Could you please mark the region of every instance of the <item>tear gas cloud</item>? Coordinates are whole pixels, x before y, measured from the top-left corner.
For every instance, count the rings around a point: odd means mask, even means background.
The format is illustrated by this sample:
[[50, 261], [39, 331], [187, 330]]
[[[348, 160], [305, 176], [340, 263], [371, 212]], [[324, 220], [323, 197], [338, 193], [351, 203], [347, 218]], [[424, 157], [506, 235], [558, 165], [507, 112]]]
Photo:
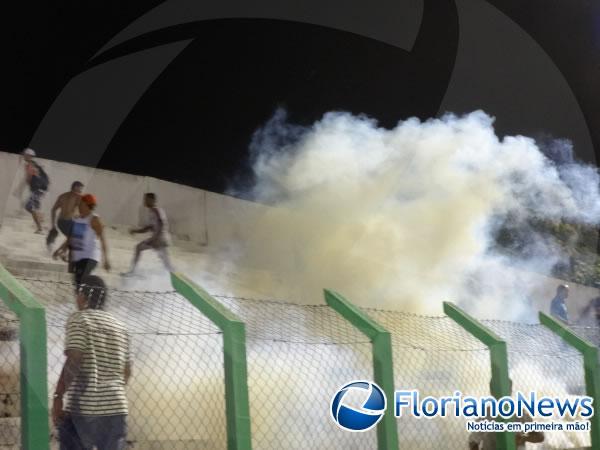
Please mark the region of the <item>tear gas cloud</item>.
[[[235, 255], [236, 264], [273, 270], [302, 293], [300, 301], [313, 302], [320, 297], [322, 287], [337, 289], [358, 304], [424, 313], [440, 313], [442, 300], [455, 300], [480, 316], [527, 320], [532, 311], [528, 300], [531, 287], [510, 266], [548, 275], [554, 265], [564, 259], [559, 247], [526, 226], [531, 219], [596, 224], [600, 215], [599, 179], [596, 169], [574, 161], [569, 141], [554, 140], [545, 153], [532, 138], [520, 136], [497, 137], [492, 117], [479, 110], [463, 116], [450, 115], [422, 122], [412, 117], [391, 129], [381, 128], [373, 118], [332, 111], [311, 126], [301, 127], [288, 122], [285, 111], [279, 110], [253, 137], [251, 145], [255, 183], [249, 192], [231, 191], [290, 214], [283, 223], [275, 214], [265, 214], [252, 225], [252, 235]], [[509, 258], [495, 250], [495, 232], [506, 226], [528, 229], [522, 256]]]

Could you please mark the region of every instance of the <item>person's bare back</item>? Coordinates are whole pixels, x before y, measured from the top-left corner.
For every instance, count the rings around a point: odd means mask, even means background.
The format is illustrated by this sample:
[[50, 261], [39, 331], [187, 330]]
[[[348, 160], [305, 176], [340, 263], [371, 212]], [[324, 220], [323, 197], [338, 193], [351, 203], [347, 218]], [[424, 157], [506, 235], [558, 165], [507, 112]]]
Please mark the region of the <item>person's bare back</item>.
[[65, 192], [58, 197], [57, 202], [59, 206], [60, 210], [59, 219], [65, 220], [69, 220], [74, 217], [78, 207], [81, 198], [80, 194], [73, 192]]

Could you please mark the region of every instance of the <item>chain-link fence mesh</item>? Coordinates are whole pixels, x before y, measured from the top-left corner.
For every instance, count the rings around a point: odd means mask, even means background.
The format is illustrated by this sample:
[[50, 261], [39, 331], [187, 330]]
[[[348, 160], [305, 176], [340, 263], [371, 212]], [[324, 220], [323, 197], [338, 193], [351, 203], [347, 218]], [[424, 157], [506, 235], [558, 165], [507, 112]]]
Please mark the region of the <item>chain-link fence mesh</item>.
[[[535, 324], [525, 324], [493, 320], [481, 321], [499, 336], [507, 342], [509, 365], [509, 371], [513, 384], [513, 392], [520, 391], [524, 393], [535, 391], [539, 396], [558, 397], [585, 395], [585, 377], [583, 367], [583, 358], [580, 353], [543, 325]], [[561, 449], [586, 447], [591, 445], [589, 432], [565, 432], [546, 432], [544, 447], [550, 449]], [[556, 415], [546, 418], [536, 418], [537, 421], [554, 421], [563, 423], [568, 419], [562, 419]]]
[[[448, 317], [428, 317], [405, 313], [366, 309], [367, 314], [389, 331], [392, 337], [395, 385], [397, 389], [418, 389], [422, 400], [427, 396], [449, 396], [459, 391], [466, 395], [489, 395], [489, 381], [491, 377], [489, 352], [487, 348]], [[452, 415], [445, 418], [417, 418], [405, 413], [398, 421], [398, 432], [401, 449], [468, 449], [468, 433], [466, 429], [466, 420]]]
[[[247, 337], [248, 378], [253, 448], [260, 449], [377, 449], [376, 432], [348, 433], [339, 429], [329, 417], [329, 405], [332, 396], [341, 385], [357, 379], [373, 380], [371, 341], [329, 307], [298, 305], [284, 302], [214, 295], [246, 323]], [[106, 307], [128, 326], [132, 339], [135, 369], [128, 388], [130, 448], [138, 449], [226, 449], [226, 435], [222, 336], [218, 329], [176, 292], [145, 292], [112, 290]], [[453, 395], [456, 391], [475, 396], [489, 395], [490, 357], [487, 348], [448, 317], [427, 317], [406, 313], [366, 309], [366, 313], [392, 333], [395, 381], [396, 388], [419, 389], [421, 397]], [[543, 326], [494, 321], [483, 322], [508, 342], [510, 372], [514, 391], [537, 391], [541, 396], [582, 395], [585, 389], [582, 356]], [[18, 448], [19, 366], [16, 318], [0, 304], [0, 368], [0, 412], [7, 418], [0, 418], [0, 448]], [[48, 330], [49, 393], [53, 392], [64, 359], [63, 352], [66, 319], [76, 308], [71, 284], [28, 279], [20, 280], [47, 309]], [[468, 449], [468, 436], [464, 419], [454, 417], [421, 419], [405, 415], [398, 419], [400, 449]], [[589, 433], [547, 433], [543, 448], [556, 449], [589, 446]], [[598, 329], [583, 328], [577, 332], [599, 337]]]
[[20, 442], [20, 399], [19, 374], [20, 366], [18, 333], [19, 327], [19, 320], [0, 300], [0, 416], [0, 449], [10, 448], [16, 442]]
[[269, 300], [246, 299], [215, 295], [215, 297], [236, 314], [246, 323], [247, 341], [248, 377], [253, 447], [257, 449], [292, 449], [296, 450], [339, 449], [352, 450], [377, 448], [376, 429], [361, 433], [349, 433], [338, 428], [329, 417], [329, 406], [331, 398], [340, 386], [354, 380], [373, 380], [371, 341], [327, 306], [305, 306]]
[[[133, 359], [133, 372], [127, 391], [129, 407], [128, 438], [130, 448], [154, 450], [226, 449], [226, 424], [224, 404], [223, 343], [221, 332], [186, 300], [175, 292], [147, 292], [110, 290], [105, 309], [125, 323], [130, 333]], [[64, 361], [63, 353], [66, 320], [75, 309], [74, 290], [72, 284], [28, 279], [19, 279], [23, 284], [46, 309], [48, 336], [48, 371], [49, 393], [53, 393]]]

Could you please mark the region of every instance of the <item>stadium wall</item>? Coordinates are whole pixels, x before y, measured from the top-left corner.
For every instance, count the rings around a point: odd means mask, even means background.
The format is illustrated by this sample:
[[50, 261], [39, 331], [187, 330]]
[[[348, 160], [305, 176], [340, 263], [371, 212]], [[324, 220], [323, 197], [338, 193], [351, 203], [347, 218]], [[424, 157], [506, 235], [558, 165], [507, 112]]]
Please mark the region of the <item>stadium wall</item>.
[[[272, 251], [266, 252], [249, 250], [254, 254], [266, 258], [273, 255], [289, 255], [276, 261], [264, 260], [253, 260], [256, 267], [276, 267], [289, 274], [294, 272], [293, 262], [294, 246], [299, 244], [292, 235], [274, 241], [267, 235], [261, 235], [262, 224], [269, 223], [269, 229], [277, 228], [285, 232], [288, 228], [289, 221], [301, 219], [285, 210], [271, 207], [150, 177], [139, 176], [92, 168], [38, 158], [51, 179], [50, 189], [43, 201], [43, 212], [48, 218], [53, 203], [58, 195], [68, 189], [74, 180], [79, 180], [86, 184], [85, 191], [97, 194], [99, 201], [98, 212], [108, 225], [126, 227], [137, 225], [145, 213], [142, 203], [143, 192], [153, 191], [157, 193], [161, 205], [168, 214], [172, 233], [178, 237], [209, 246], [213, 249], [226, 249], [233, 245], [269, 245]], [[28, 189], [23, 190], [19, 199], [12, 194], [23, 178], [23, 166], [18, 155], [0, 152], [0, 223], [6, 217], [20, 216], [26, 214], [22, 206], [27, 197]], [[525, 287], [536, 286], [531, 296], [533, 307], [548, 313], [550, 301], [560, 280], [532, 273], [514, 271]], [[590, 300], [600, 294], [598, 289], [569, 283], [572, 290], [568, 304], [571, 316], [575, 318]]]
[[[72, 181], [79, 180], [86, 184], [85, 191], [94, 193], [99, 199], [98, 213], [108, 225], [119, 226], [130, 226], [138, 224], [143, 216], [142, 193], [150, 191], [156, 192], [159, 197], [159, 202], [169, 215], [171, 232], [181, 238], [206, 244], [210, 234], [211, 245], [220, 246], [232, 238], [243, 238], [244, 234], [250, 232], [248, 221], [264, 212], [265, 207], [248, 202], [155, 178], [132, 175], [38, 158], [51, 180], [50, 188], [42, 203], [42, 211], [47, 218], [53, 204], [59, 194], [68, 190]], [[0, 152], [0, 223], [4, 218], [24, 215], [23, 206], [29, 192], [27, 188], [21, 191], [19, 196], [13, 195], [23, 178], [23, 165], [18, 155]]]

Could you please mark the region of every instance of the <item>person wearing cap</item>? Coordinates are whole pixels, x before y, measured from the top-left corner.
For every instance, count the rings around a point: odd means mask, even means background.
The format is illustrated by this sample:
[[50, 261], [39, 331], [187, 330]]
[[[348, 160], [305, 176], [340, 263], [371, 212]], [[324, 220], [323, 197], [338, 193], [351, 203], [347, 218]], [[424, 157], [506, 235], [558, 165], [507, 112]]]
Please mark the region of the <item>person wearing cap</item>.
[[[74, 216], [77, 212], [79, 203], [82, 195], [83, 183], [79, 181], [74, 181], [71, 185], [71, 190], [60, 195], [59, 195], [51, 211], [51, 220], [52, 228], [46, 240], [49, 252], [58, 234], [57, 229], [60, 230], [63, 235], [68, 238], [70, 234]], [[57, 211], [60, 210], [60, 214], [56, 220]]]
[[110, 271], [110, 264], [108, 260], [108, 256], [107, 243], [104, 234], [104, 227], [99, 217], [93, 212], [97, 204], [97, 200], [95, 196], [91, 194], [86, 194], [82, 196], [78, 206], [80, 216], [72, 220], [71, 233], [68, 239], [54, 254], [55, 258], [66, 251], [68, 246], [71, 253], [71, 257], [70, 270], [74, 275], [76, 285], [79, 285], [82, 277], [89, 275], [96, 267], [102, 256], [103, 266], [106, 271]]
[[79, 450], [96, 448], [100, 450], [122, 450], [126, 448], [128, 404], [126, 394], [126, 386], [131, 375], [131, 339], [125, 324], [109, 312], [104, 310], [107, 296], [107, 287], [102, 279], [93, 275], [81, 277], [81, 284], [76, 290], [77, 311], [69, 316], [66, 327], [65, 350], [66, 359], [59, 378], [53, 398], [52, 413], [53, 423], [57, 426], [61, 450]]
[[36, 226], [35, 234], [42, 234], [42, 216], [40, 212], [41, 206], [41, 200], [43, 196], [48, 188], [49, 181], [47, 175], [41, 167], [34, 159], [36, 155], [35, 151], [30, 148], [26, 148], [22, 153], [22, 157], [25, 163], [25, 176], [14, 194], [19, 197], [22, 192], [25, 185], [29, 186], [30, 190], [30, 194], [24, 208], [31, 214]]

